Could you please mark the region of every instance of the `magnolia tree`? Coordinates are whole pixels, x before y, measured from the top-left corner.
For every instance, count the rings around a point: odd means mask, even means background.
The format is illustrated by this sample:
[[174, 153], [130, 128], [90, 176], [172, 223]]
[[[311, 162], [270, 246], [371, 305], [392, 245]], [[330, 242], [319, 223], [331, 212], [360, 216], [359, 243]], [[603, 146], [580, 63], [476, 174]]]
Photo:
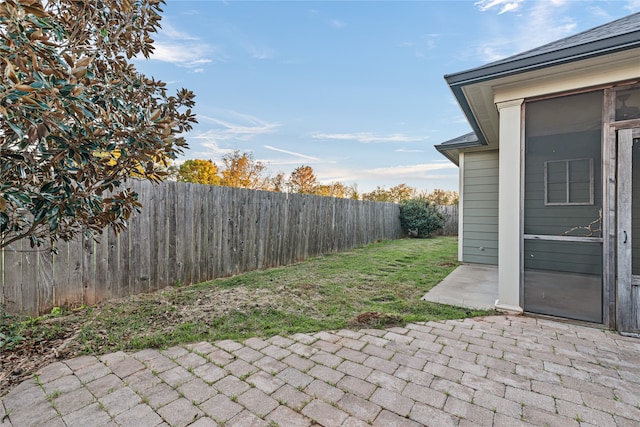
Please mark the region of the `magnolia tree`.
[[100, 232], [108, 225], [119, 231], [126, 227], [130, 214], [140, 207], [136, 194], [127, 188], [127, 178], [136, 175], [158, 182], [163, 179], [166, 162], [176, 157], [187, 146], [181, 132], [190, 130], [195, 119], [190, 109], [194, 104], [194, 94], [184, 88], [169, 96], [164, 83], [140, 74], [129, 61], [135, 57], [149, 57], [153, 50], [152, 34], [160, 27], [161, 0], [111, 0], [89, 1], [67, 0], [10, 0], [0, 3], [0, 139], [0, 247], [5, 247], [22, 238], [29, 238], [32, 246], [69, 238], [77, 231]]

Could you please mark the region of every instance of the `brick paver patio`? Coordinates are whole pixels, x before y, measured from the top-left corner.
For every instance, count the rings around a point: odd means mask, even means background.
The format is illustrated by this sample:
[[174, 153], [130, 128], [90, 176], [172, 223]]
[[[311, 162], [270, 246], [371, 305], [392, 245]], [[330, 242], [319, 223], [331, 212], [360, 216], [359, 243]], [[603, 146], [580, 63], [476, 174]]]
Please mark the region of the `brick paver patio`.
[[211, 343], [204, 342], [158, 350], [149, 349], [130, 354], [122, 352], [97, 357], [89, 356], [53, 363], [9, 392], [0, 403], [0, 426], [218, 426], [437, 426], [640, 426], [640, 340], [598, 329], [526, 317], [494, 316], [472, 319], [414, 324], [385, 330], [331, 331], [266, 339], [253, 338], [240, 342], [227, 340]]

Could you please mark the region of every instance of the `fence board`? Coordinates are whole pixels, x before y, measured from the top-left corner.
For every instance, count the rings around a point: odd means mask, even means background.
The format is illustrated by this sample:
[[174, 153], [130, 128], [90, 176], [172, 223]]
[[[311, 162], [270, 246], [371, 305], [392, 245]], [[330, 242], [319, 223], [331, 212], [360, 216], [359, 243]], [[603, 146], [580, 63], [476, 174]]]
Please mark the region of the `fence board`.
[[69, 242], [59, 241], [54, 245], [57, 250], [53, 257], [53, 293], [54, 297], [53, 302], [55, 306], [65, 306], [67, 299], [66, 292], [69, 288], [70, 272]]
[[109, 270], [111, 269], [109, 256], [110, 254], [110, 248], [111, 230], [105, 230], [101, 236], [96, 246], [96, 261], [95, 282], [96, 298], [98, 301], [107, 300], [114, 297], [112, 286], [112, 284], [109, 280]]
[[199, 233], [200, 235], [198, 255], [199, 256], [198, 269], [199, 269], [197, 281], [200, 282], [205, 281], [209, 277], [207, 271], [208, 245], [208, 228], [207, 213], [209, 192], [207, 187], [203, 186], [200, 186], [200, 211], [198, 216], [197, 216], [200, 229]]
[[37, 301], [38, 295], [37, 291], [38, 283], [38, 249], [30, 248], [27, 242], [23, 240], [22, 267], [22, 309], [27, 312], [32, 312], [37, 310]]
[[[151, 241], [150, 237], [151, 231], [150, 227], [151, 223], [150, 211], [142, 211], [137, 218], [138, 225], [137, 230], [139, 233], [137, 237], [139, 240], [134, 248], [134, 258], [139, 265], [136, 266], [136, 273], [134, 277], [137, 279], [136, 288], [136, 293], [145, 292], [150, 292], [152, 289], [150, 282], [151, 270]], [[148, 207], [154, 204], [153, 195], [153, 188], [149, 185], [143, 185], [138, 189], [141, 200], [145, 201]]]
[[169, 183], [167, 194], [167, 199], [165, 208], [166, 210], [168, 230], [167, 257], [167, 282], [171, 285], [175, 285], [179, 279], [179, 270], [177, 252], [178, 251], [177, 244], [178, 210], [177, 187], [176, 183]]
[[87, 305], [92, 305], [98, 302], [96, 288], [96, 242], [89, 236], [85, 236], [83, 244], [83, 254], [84, 256], [82, 268], [84, 294], [83, 303]]
[[176, 269], [177, 281], [184, 285], [188, 284], [185, 272], [186, 267], [185, 265], [186, 245], [188, 225], [186, 223], [186, 199], [187, 195], [191, 190], [191, 184], [186, 184], [182, 191], [176, 191], [176, 197], [177, 201], [176, 212], [175, 244], [176, 252], [175, 256], [176, 262]]
[[454, 236], [458, 234], [459, 210], [459, 205], [445, 205], [443, 206], [439, 206], [438, 208], [441, 212], [445, 214], [446, 218], [444, 226], [441, 230], [435, 234], [440, 235]]
[[193, 197], [190, 204], [191, 208], [190, 212], [192, 221], [192, 237], [191, 239], [192, 243], [190, 246], [191, 251], [190, 258], [192, 260], [191, 267], [191, 283], [198, 283], [200, 280], [200, 258], [199, 254], [201, 250], [201, 223], [200, 219], [201, 215], [202, 195], [202, 186], [194, 186]]
[[84, 235], [80, 234], [71, 239], [67, 244], [67, 250], [69, 274], [69, 279], [64, 283], [66, 288], [59, 290], [64, 299], [61, 298], [60, 306], [78, 306], [83, 304], [84, 289], [83, 286], [83, 255], [84, 251], [83, 244]]
[[108, 246], [108, 252], [107, 257], [108, 261], [107, 274], [106, 279], [108, 283], [108, 290], [112, 297], [119, 297], [125, 293], [121, 290], [122, 284], [122, 273], [120, 257], [120, 251], [121, 247], [120, 243], [120, 239], [123, 238], [124, 234], [116, 234], [113, 230], [109, 230], [107, 234]]
[[212, 186], [208, 187], [209, 197], [209, 207], [208, 211], [207, 222], [209, 229], [208, 270], [208, 278], [216, 278], [220, 270], [218, 253], [219, 253], [221, 233], [221, 217], [219, 209], [220, 202], [219, 198], [220, 196], [220, 191], [215, 191]]
[[4, 304], [8, 312], [23, 312], [22, 283], [22, 249], [23, 241], [19, 240], [11, 244], [10, 247], [4, 250], [3, 281]]
[[148, 252], [149, 256], [148, 281], [149, 290], [152, 291], [159, 289], [159, 275], [158, 254], [160, 250], [159, 245], [159, 241], [164, 241], [163, 230], [158, 211], [161, 209], [162, 203], [159, 199], [158, 189], [157, 185], [150, 188], [150, 198], [151, 202], [147, 202], [146, 206], [142, 207], [147, 211], [148, 221], [147, 227], [148, 239]]
[[237, 274], [245, 271], [285, 265], [325, 253], [342, 251], [377, 240], [403, 237], [399, 224], [397, 205], [308, 195], [279, 193], [171, 182], [155, 186], [147, 182], [132, 181], [131, 186], [139, 195], [144, 210], [131, 218], [129, 228], [118, 235], [106, 229], [98, 243], [79, 234], [69, 242], [57, 242], [58, 254], [27, 252], [28, 242], [15, 242], [15, 251], [3, 249], [0, 300], [9, 312], [35, 314], [50, 310], [52, 306], [76, 306], [158, 289], [180, 282], [186, 284]]

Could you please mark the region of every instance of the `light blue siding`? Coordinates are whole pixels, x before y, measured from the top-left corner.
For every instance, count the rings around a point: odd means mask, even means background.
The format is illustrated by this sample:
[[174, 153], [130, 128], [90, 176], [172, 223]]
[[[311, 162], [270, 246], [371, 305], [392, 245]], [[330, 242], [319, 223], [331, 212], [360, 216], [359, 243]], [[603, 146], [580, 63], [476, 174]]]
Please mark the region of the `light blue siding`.
[[467, 262], [497, 265], [498, 261], [498, 150], [464, 154], [463, 173], [464, 180], [462, 184], [463, 200], [463, 242], [462, 261]]

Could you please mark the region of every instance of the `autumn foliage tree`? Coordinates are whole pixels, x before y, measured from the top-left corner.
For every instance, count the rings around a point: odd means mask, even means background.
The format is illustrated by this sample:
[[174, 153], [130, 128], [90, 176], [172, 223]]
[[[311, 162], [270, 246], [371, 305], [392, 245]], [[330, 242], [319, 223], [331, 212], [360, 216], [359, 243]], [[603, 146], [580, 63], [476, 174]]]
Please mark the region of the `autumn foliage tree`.
[[388, 202], [397, 203], [414, 198], [418, 192], [415, 189], [403, 183], [387, 189], [382, 186], [378, 186], [371, 192], [362, 194], [362, 199], [366, 200], [382, 202]]
[[285, 173], [279, 172], [274, 176], [270, 176], [266, 178], [266, 184], [264, 190], [275, 192], [282, 192], [286, 191], [286, 186]]
[[287, 183], [290, 191], [294, 193], [305, 194], [314, 194], [315, 191], [318, 184], [316, 175], [312, 168], [307, 165], [302, 165], [304, 166], [297, 167], [291, 174]]
[[220, 185], [222, 181], [217, 166], [210, 160], [205, 160], [195, 159], [193, 160], [186, 160], [179, 168], [177, 178], [178, 181], [213, 185]]
[[459, 195], [457, 191], [438, 189], [436, 189], [431, 192], [425, 196], [426, 199], [437, 205], [457, 205], [459, 202]]
[[261, 162], [254, 159], [251, 153], [241, 153], [238, 149], [222, 157], [222, 161], [225, 167], [221, 174], [222, 178], [221, 185], [231, 187], [251, 189], [262, 189], [264, 186], [264, 179], [263, 174], [265, 170], [265, 165]]
[[349, 186], [344, 185], [343, 183], [337, 182], [331, 182], [333, 183], [322, 185], [318, 185], [315, 190], [314, 194], [322, 196], [334, 197], [339, 198], [351, 198], [353, 194], [353, 189]]
[[118, 231], [124, 228], [131, 213], [140, 207], [136, 194], [127, 188], [126, 179], [138, 171], [146, 178], [156, 181], [163, 179], [165, 173], [158, 161], [172, 160], [187, 146], [181, 132], [190, 130], [195, 118], [190, 109], [194, 104], [194, 94], [184, 88], [169, 96], [164, 83], [139, 73], [129, 61], [135, 57], [149, 57], [153, 50], [152, 34], [160, 27], [161, 0], [113, 0], [91, 1], [63, 0], [8, 0], [0, 3], [0, 173], [0, 245], [5, 247], [21, 238], [29, 238], [32, 246], [59, 238], [68, 239], [79, 230], [101, 232], [106, 225]]

